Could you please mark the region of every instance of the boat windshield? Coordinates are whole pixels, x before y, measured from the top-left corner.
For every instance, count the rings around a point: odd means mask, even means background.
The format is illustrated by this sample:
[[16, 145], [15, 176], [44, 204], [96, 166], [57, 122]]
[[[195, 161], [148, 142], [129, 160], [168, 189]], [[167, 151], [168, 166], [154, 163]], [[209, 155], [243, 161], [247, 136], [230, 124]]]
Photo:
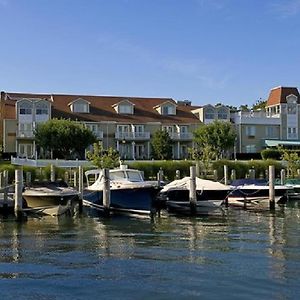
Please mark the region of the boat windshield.
[[127, 180], [136, 182], [138, 181], [142, 181], [142, 177], [139, 171], [133, 171], [129, 170], [123, 171], [125, 170], [122, 170], [118, 171], [110, 172], [110, 179], [113, 180]]

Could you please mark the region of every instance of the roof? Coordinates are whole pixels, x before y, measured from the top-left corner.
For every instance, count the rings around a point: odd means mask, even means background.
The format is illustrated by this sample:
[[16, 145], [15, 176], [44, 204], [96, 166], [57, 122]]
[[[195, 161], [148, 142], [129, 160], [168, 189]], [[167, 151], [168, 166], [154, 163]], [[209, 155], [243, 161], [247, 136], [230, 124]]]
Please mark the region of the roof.
[[282, 87], [281, 86], [271, 89], [267, 102], [267, 106], [277, 105], [281, 103], [287, 103], [286, 98], [288, 96], [292, 94], [298, 97], [298, 102], [300, 105], [300, 97], [298, 89], [295, 87]]
[[265, 145], [271, 147], [275, 147], [279, 145], [287, 145], [296, 146], [300, 146], [300, 141], [284, 140], [265, 140]]
[[[106, 122], [115, 121], [120, 123], [143, 124], [150, 122], [160, 122], [163, 124], [199, 124], [199, 120], [191, 111], [191, 107], [182, 105], [177, 106], [177, 115], [160, 115], [154, 107], [161, 105], [167, 102], [174, 103], [176, 106], [176, 101], [171, 98], [147, 98], [143, 97], [111, 96], [74, 95], [56, 94], [33, 94], [11, 93], [4, 93], [6, 101], [3, 101], [5, 106], [5, 113], [4, 118], [15, 118], [15, 101], [22, 98], [43, 98], [52, 102], [52, 117], [68, 119], [89, 122]], [[76, 113], [71, 111], [68, 105], [79, 98], [88, 101], [90, 104], [90, 113]], [[134, 114], [118, 114], [113, 107], [123, 101], [130, 101], [134, 106]]]

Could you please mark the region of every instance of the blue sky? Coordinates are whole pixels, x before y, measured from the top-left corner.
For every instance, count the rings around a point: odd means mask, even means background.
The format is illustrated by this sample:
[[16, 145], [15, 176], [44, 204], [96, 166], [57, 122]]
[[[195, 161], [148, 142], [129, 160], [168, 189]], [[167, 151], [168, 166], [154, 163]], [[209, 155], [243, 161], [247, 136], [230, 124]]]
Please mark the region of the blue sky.
[[196, 105], [222, 103], [238, 106], [242, 104], [254, 104], [258, 99], [267, 97], [270, 89], [278, 85], [299, 87], [300, 53], [300, 0], [0, 0], [0, 89], [5, 91], [108, 95], [155, 97], [171, 97], [177, 100], [189, 99]]

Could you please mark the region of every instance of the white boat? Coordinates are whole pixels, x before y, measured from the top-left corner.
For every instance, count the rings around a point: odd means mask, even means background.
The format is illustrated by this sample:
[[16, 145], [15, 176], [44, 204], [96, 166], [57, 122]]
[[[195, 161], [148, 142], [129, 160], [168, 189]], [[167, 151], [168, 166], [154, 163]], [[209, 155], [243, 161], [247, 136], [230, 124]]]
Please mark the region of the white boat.
[[[138, 214], [150, 214], [156, 211], [156, 197], [158, 190], [158, 186], [156, 181], [144, 181], [142, 172], [135, 169], [130, 169], [125, 165], [121, 165], [120, 168], [109, 170], [110, 188], [110, 211], [119, 213]], [[83, 203], [85, 206], [89, 206], [101, 211], [105, 210], [103, 203], [104, 175], [102, 169], [100, 169], [86, 171], [85, 174], [88, 185], [84, 190], [83, 197]], [[91, 179], [95, 179], [93, 183], [91, 183]]]
[[56, 216], [63, 214], [73, 209], [75, 205], [79, 199], [79, 193], [76, 189], [69, 187], [65, 182], [61, 181], [55, 182], [38, 182], [28, 187], [26, 187], [22, 194], [24, 202], [23, 206], [23, 210], [29, 212], [41, 213]]
[[[196, 178], [196, 213], [203, 214], [207, 214], [216, 209], [221, 207], [222, 204], [228, 195], [230, 191], [230, 187], [221, 183], [203, 179]], [[158, 201], [162, 202], [169, 212], [180, 213], [191, 213], [191, 207], [189, 199], [190, 181], [190, 177], [185, 177], [179, 180], [175, 180], [168, 184], [164, 186], [158, 195]]]
[[[249, 208], [264, 208], [269, 207], [269, 186], [267, 181], [263, 179], [238, 179], [240, 180], [233, 181], [231, 185], [232, 190], [227, 199], [229, 206], [233, 206]], [[275, 198], [274, 200], [276, 205], [284, 204], [287, 202], [291, 188], [285, 185], [274, 185], [275, 194]]]

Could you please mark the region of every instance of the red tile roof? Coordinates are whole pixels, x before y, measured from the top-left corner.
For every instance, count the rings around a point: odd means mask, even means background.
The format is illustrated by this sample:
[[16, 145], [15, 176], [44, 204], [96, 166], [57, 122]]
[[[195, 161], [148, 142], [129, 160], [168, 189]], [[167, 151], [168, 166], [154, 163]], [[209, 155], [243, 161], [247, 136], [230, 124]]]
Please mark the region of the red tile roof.
[[274, 88], [270, 91], [270, 93], [267, 102], [267, 106], [277, 105], [281, 103], [286, 103], [286, 97], [292, 94], [298, 97], [298, 102], [300, 105], [300, 97], [298, 89], [295, 87], [280, 87], [282, 86]]
[[[200, 122], [197, 118], [191, 111], [191, 107], [182, 105], [177, 105], [177, 114], [168, 116], [159, 114], [154, 107], [162, 104], [166, 102], [177, 104], [172, 98], [152, 98], [132, 97], [110, 96], [71, 95], [55, 94], [33, 94], [11, 93], [5, 93], [6, 97], [5, 104], [5, 111], [4, 118], [15, 118], [15, 109], [14, 104], [16, 100], [23, 98], [43, 98], [49, 101], [53, 100], [52, 104], [52, 117], [61, 118], [69, 118], [73, 120], [96, 122], [107, 121], [114, 121], [122, 123], [143, 124], [149, 122], [160, 122], [164, 124], [197, 124]], [[78, 98], [86, 100], [90, 103], [90, 113], [75, 113], [70, 110], [69, 104]], [[113, 106], [121, 101], [127, 100], [134, 104], [134, 115], [124, 114], [118, 114], [115, 110]]]

